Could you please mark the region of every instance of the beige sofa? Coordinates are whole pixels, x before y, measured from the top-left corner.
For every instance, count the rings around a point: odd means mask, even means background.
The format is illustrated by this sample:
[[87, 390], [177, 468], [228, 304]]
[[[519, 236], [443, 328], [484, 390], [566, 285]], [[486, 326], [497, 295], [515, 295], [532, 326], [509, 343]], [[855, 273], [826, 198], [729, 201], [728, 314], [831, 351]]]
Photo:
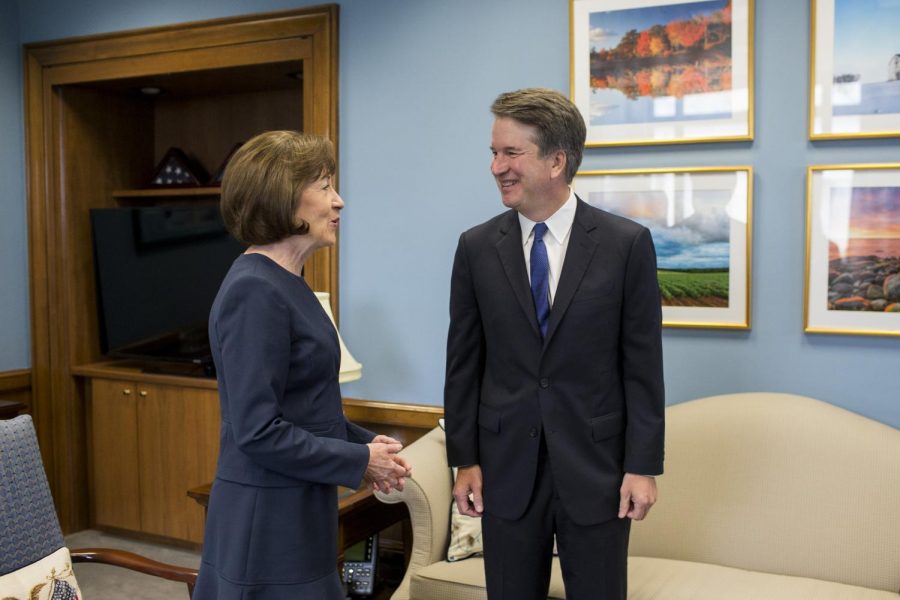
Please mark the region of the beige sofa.
[[[748, 393], [710, 397], [672, 406], [667, 409], [666, 474], [658, 479], [659, 501], [646, 521], [633, 524], [629, 563], [629, 600], [728, 600], [732, 599], [799, 600], [897, 600], [900, 589], [900, 431], [812, 398], [776, 393]], [[436, 429], [402, 451], [413, 465], [413, 476], [403, 492], [377, 496], [384, 502], [406, 502], [413, 520], [413, 545], [410, 566], [393, 600], [485, 599], [482, 559], [476, 557], [453, 563], [445, 561], [451, 498], [451, 474], [446, 463], [443, 431]], [[565, 598], [563, 583], [556, 563], [549, 598]]]

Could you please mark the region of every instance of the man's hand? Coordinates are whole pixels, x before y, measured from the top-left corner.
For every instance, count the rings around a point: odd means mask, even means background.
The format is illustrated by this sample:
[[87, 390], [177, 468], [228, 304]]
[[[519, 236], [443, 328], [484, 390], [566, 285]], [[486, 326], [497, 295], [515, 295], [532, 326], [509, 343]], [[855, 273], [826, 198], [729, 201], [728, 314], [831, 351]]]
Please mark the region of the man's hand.
[[403, 458], [396, 454], [403, 448], [401, 443], [387, 436], [378, 435], [371, 443], [367, 444], [369, 451], [369, 462], [364, 477], [373, 490], [388, 493], [393, 489], [403, 490], [405, 478], [411, 474], [411, 465]]
[[625, 473], [620, 491], [620, 504], [618, 516], [620, 519], [626, 517], [635, 520], [643, 520], [657, 499], [656, 481], [654, 477]]
[[[482, 472], [479, 465], [471, 465], [464, 467], [460, 467], [457, 474], [456, 481], [453, 488], [453, 496], [456, 502], [457, 507], [460, 513], [472, 517], [481, 517], [483, 512], [482, 483]], [[470, 493], [472, 497], [470, 500]]]

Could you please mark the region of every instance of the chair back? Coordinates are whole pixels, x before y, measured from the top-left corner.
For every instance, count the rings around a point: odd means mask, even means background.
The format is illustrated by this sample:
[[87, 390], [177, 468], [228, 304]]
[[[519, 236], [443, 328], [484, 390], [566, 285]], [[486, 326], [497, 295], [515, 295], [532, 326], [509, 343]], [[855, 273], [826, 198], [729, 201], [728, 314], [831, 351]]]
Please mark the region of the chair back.
[[0, 575], [4, 575], [44, 558], [64, 546], [64, 540], [44, 469], [32, 420], [29, 415], [22, 415], [13, 419], [0, 421]]

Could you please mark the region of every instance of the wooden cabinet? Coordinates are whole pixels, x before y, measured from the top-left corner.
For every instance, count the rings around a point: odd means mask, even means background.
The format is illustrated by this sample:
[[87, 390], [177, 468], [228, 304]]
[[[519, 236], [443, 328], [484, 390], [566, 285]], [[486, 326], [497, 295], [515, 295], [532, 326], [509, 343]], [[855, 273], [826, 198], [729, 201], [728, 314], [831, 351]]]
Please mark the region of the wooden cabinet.
[[[89, 213], [92, 208], [215, 201], [216, 189], [177, 190], [171, 195], [144, 192], [158, 163], [170, 147], [182, 148], [213, 174], [235, 144], [268, 129], [291, 129], [324, 135], [337, 143], [338, 6], [331, 5], [28, 44], [24, 49], [24, 62], [32, 335], [32, 413], [63, 530], [69, 533], [90, 526], [90, 492], [83, 485], [91, 458], [86, 454], [87, 388], [77, 378], [79, 367], [102, 361]], [[304, 274], [313, 289], [330, 292], [335, 308], [338, 302], [337, 247], [321, 249], [307, 262]], [[150, 433], [139, 422], [138, 452], [174, 444], [188, 452], [203, 450], [188, 434]], [[169, 402], [176, 403], [177, 391], [166, 388], [157, 401], [140, 397], [137, 387], [133, 388], [134, 418], [153, 415], [162, 422], [170, 416]], [[160, 516], [152, 528], [194, 537], [191, 527], [170, 522], [170, 517]], [[139, 473], [138, 484], [169, 486], [157, 469], [156, 475]], [[128, 419], [127, 408], [119, 405], [103, 418]], [[122, 514], [110, 518], [124, 523], [133, 522], [134, 515]], [[111, 436], [108, 447], [132, 443]], [[178, 422], [174, 431], [183, 432], [187, 423]], [[188, 477], [188, 471], [172, 473], [172, 477]]]
[[90, 414], [91, 432], [91, 465], [93, 469], [93, 506], [96, 523], [102, 526], [108, 526], [135, 531], [141, 531], [141, 498], [139, 477], [140, 465], [138, 454], [138, 432], [136, 383], [99, 379], [93, 379], [91, 383]]
[[204, 512], [187, 494], [187, 490], [214, 479], [219, 435], [219, 412], [217, 391], [175, 383], [157, 383], [146, 379], [165, 376], [142, 375], [137, 379], [128, 380], [129, 370], [123, 370], [122, 379], [107, 379], [111, 367], [107, 367], [103, 377], [90, 377], [89, 437], [93, 519], [95, 526], [135, 532], [198, 544], [203, 540]]
[[215, 474], [219, 437], [219, 406], [217, 392], [185, 387], [140, 384], [138, 388], [138, 448], [142, 510], [141, 528], [143, 532], [202, 543], [204, 526], [204, 514], [188, 496], [187, 490], [212, 479]]

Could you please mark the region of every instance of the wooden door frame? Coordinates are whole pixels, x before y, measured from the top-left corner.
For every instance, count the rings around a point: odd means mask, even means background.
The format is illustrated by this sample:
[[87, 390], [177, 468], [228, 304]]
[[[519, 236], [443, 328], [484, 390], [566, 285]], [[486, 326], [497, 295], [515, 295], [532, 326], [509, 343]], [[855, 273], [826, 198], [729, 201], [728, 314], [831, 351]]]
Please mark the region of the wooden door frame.
[[[303, 130], [326, 136], [338, 143], [338, 6], [328, 5], [303, 9], [211, 20], [29, 44], [24, 45], [24, 68], [31, 335], [32, 357], [32, 407], [41, 450], [64, 532], [76, 531], [89, 525], [86, 452], [84, 390], [71, 371], [74, 366], [98, 358], [81, 356], [73, 343], [77, 330], [78, 312], [67, 304], [72, 277], [65, 269], [66, 252], [70, 245], [67, 211], [72, 210], [72, 201], [66, 198], [62, 184], [61, 106], [53, 86], [151, 74], [164, 63], [167, 72], [227, 66], [220, 64], [201, 65], [220, 48], [262, 42], [283, 42], [292, 38], [308, 40], [312, 55], [304, 59]], [[319, 252], [312, 260], [309, 277], [312, 288], [331, 291], [336, 315], [338, 300], [338, 253], [336, 247]]]

